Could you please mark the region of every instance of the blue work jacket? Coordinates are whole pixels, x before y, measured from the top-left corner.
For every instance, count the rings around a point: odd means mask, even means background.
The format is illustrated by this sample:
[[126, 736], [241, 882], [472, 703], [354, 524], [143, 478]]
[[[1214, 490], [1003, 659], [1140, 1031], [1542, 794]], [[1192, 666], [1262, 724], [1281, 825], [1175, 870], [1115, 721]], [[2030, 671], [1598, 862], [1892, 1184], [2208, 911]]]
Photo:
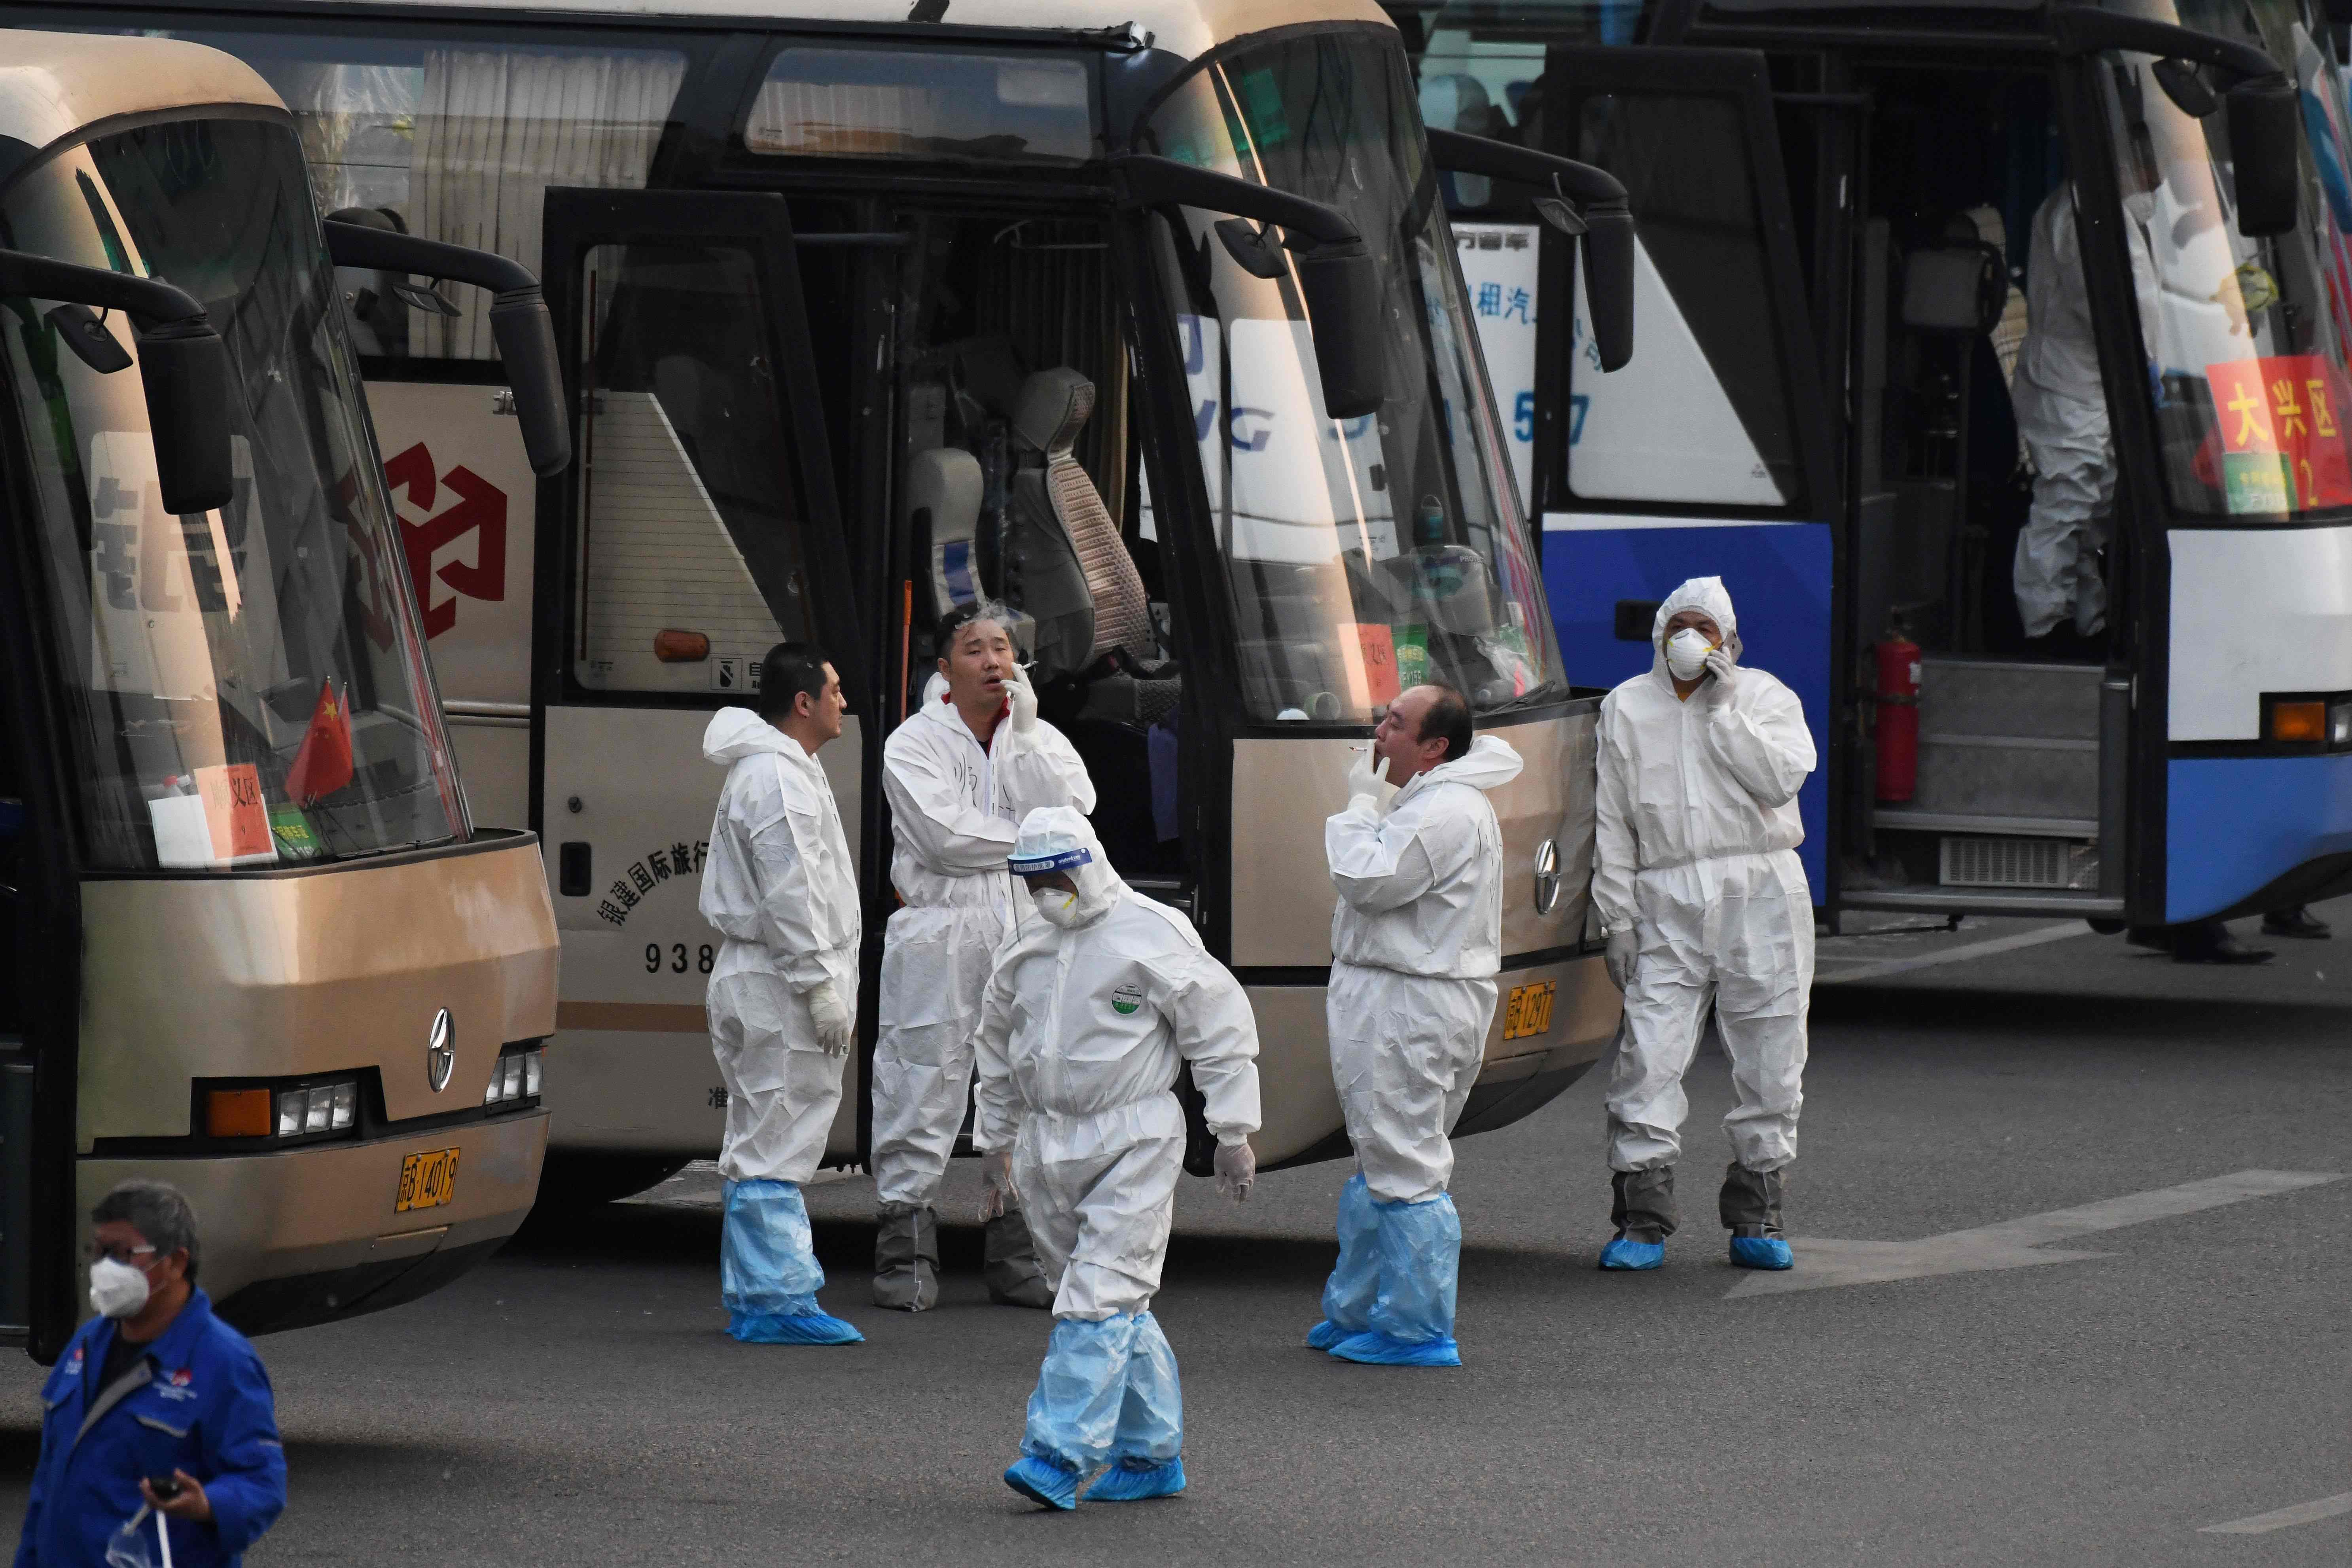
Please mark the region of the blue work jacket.
[[82, 1324], [45, 1384], [41, 1447], [14, 1568], [103, 1568], [109, 1538], [144, 1506], [139, 1480], [184, 1469], [203, 1484], [215, 1515], [210, 1522], [169, 1521], [173, 1568], [231, 1564], [270, 1527], [285, 1506], [287, 1473], [268, 1379], [250, 1342], [214, 1314], [208, 1297], [199, 1289], [145, 1352], [143, 1378], [123, 1375], [110, 1390], [96, 1386], [119, 1323], [102, 1316]]

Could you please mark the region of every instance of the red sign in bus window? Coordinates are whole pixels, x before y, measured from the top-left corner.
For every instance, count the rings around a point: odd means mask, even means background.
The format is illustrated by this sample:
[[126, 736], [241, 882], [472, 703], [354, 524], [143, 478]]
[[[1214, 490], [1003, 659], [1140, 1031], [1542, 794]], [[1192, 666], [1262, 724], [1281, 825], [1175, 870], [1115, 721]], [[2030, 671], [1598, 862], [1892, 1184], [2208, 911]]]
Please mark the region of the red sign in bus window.
[[2343, 420], [2352, 412], [2352, 382], [2328, 360], [2319, 355], [2287, 355], [2210, 364], [2206, 373], [2219, 421], [2223, 489], [2230, 513], [2280, 513], [2352, 504], [2352, 458], [2347, 458]]

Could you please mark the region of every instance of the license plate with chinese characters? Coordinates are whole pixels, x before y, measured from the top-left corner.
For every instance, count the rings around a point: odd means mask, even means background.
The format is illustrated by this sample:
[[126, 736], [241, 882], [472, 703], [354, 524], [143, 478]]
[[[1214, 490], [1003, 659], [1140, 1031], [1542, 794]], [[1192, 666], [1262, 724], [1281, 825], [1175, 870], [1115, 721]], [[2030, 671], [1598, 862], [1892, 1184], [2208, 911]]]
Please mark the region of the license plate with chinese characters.
[[404, 1160], [395, 1198], [395, 1214], [447, 1205], [454, 1197], [454, 1182], [460, 1152], [457, 1147], [407, 1155]]
[[1506, 1041], [1537, 1037], [1545, 1034], [1550, 1026], [1557, 989], [1557, 981], [1546, 980], [1512, 987], [1507, 994], [1503, 1037]]

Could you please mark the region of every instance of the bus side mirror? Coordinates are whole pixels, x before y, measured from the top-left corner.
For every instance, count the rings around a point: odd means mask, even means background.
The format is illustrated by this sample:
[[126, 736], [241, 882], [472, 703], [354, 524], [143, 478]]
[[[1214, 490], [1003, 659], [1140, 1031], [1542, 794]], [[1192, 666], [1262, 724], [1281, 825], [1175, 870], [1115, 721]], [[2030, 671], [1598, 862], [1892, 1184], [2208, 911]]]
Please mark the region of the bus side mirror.
[[510, 380], [530, 467], [542, 479], [562, 471], [572, 460], [570, 421], [562, 387], [555, 334], [537, 278], [522, 266], [499, 254], [331, 219], [320, 225], [334, 265], [449, 279], [493, 290], [490, 323], [502, 363]]
[[138, 335], [139, 360], [163, 510], [181, 517], [228, 507], [234, 493], [229, 412], [232, 401], [230, 366], [224, 342], [205, 321], [171, 322]]
[[1377, 412], [1386, 398], [1384, 340], [1387, 327], [1379, 268], [1360, 240], [1318, 246], [1295, 254], [1298, 279], [1311, 322], [1326, 412], [1331, 419], [1351, 419]]
[[1633, 353], [1635, 223], [1630, 211], [1622, 203], [1589, 206], [1584, 213], [1586, 229], [1579, 242], [1585, 275], [1587, 305], [1592, 339], [1602, 372], [1612, 372], [1629, 362]]
[[[229, 358], [204, 308], [194, 297], [170, 283], [17, 251], [0, 250], [0, 293], [124, 311], [133, 324], [162, 506], [169, 514], [190, 515], [226, 507], [234, 497], [230, 418], [235, 395]], [[102, 374], [121, 367], [95, 362], [77, 348], [77, 355]], [[53, 311], [48, 319], [56, 330], [64, 330]]]
[[2223, 100], [2234, 175], [2238, 228], [2249, 237], [2273, 237], [2293, 232], [2298, 226], [2301, 165], [2298, 152], [2303, 122], [2296, 88], [2284, 77], [2275, 74], [2245, 80], [2229, 89]]

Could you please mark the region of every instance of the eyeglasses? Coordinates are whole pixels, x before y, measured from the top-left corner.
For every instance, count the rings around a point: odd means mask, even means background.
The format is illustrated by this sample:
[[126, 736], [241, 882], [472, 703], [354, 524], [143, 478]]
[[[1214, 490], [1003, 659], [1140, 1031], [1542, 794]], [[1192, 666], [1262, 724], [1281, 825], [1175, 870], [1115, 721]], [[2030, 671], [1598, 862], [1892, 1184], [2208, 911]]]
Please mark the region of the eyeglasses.
[[88, 1249], [88, 1258], [91, 1264], [105, 1258], [125, 1266], [133, 1266], [137, 1256], [142, 1254], [153, 1255], [158, 1249], [151, 1245], [106, 1247], [93, 1242]]

